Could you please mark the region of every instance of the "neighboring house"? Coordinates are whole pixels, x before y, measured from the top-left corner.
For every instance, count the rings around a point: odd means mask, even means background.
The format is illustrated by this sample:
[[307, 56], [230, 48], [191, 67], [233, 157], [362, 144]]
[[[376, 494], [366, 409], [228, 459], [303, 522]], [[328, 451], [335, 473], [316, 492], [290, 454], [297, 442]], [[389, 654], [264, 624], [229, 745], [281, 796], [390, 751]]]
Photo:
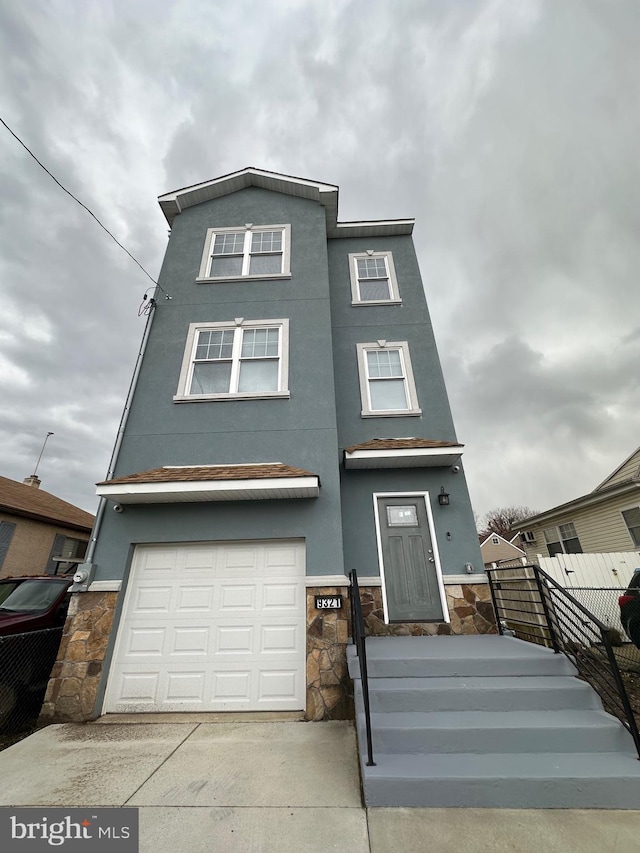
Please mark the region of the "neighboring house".
[[[105, 712], [223, 710], [302, 710], [310, 720], [346, 714], [349, 571], [358, 572], [370, 630], [379, 633], [466, 633], [493, 630], [493, 620], [465, 477], [412, 239], [413, 220], [337, 222], [338, 187], [249, 168], [162, 196], [159, 201], [171, 229], [141, 364], [111, 478], [97, 486], [107, 505], [86, 565], [88, 596], [77, 595], [59, 661], [82, 678], [82, 694], [74, 699], [53, 680], [44, 710], [47, 714], [77, 719]], [[92, 658], [83, 657], [88, 629], [104, 644], [104, 669], [94, 643]]]
[[514, 536], [510, 541], [495, 533], [492, 533], [481, 539], [480, 548], [484, 566], [490, 566], [495, 563], [499, 563], [507, 561], [517, 560], [525, 556], [525, 551], [518, 547], [518, 535]]
[[70, 571], [83, 559], [94, 520], [93, 515], [40, 489], [40, 480], [36, 477], [28, 477], [21, 483], [0, 476], [0, 577], [23, 575], [60, 574]]
[[521, 544], [530, 560], [535, 561], [537, 555], [550, 556], [561, 554], [623, 552], [640, 550], [640, 448], [638, 448], [600, 484], [590, 493], [519, 522]]

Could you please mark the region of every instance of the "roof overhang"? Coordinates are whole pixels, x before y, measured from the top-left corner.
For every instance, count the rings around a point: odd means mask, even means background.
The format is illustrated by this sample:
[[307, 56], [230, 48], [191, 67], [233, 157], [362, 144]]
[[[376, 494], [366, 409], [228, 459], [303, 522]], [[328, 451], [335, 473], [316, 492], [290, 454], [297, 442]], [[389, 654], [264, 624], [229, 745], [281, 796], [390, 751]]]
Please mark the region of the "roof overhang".
[[252, 186], [315, 201], [325, 208], [327, 235], [331, 238], [367, 237], [411, 235], [415, 220], [407, 219], [338, 223], [338, 186], [249, 167], [236, 172], [161, 195], [157, 200], [170, 226], [178, 215], [188, 208], [216, 199]]
[[599, 504], [608, 500], [613, 497], [623, 496], [627, 493], [631, 494], [640, 490], [640, 482], [634, 481], [614, 485], [588, 494], [531, 517], [522, 519], [517, 523], [517, 527], [522, 530], [547, 522], [567, 512]]
[[407, 448], [385, 449], [366, 449], [349, 451], [345, 450], [344, 455], [344, 464], [347, 469], [419, 467], [447, 467], [453, 465], [460, 459], [462, 452], [461, 448], [445, 447], [435, 448]]
[[336, 226], [338, 205], [338, 190], [337, 186], [276, 173], [251, 167], [242, 170], [159, 196], [158, 202], [170, 226], [176, 216], [188, 208], [241, 190], [252, 186], [316, 201], [325, 207], [328, 229]]
[[292, 477], [262, 478], [239, 480], [200, 480], [164, 482], [100, 484], [95, 492], [100, 496], [122, 504], [147, 504], [191, 502], [232, 501], [315, 498], [319, 495], [319, 478], [315, 475], [304, 477]]

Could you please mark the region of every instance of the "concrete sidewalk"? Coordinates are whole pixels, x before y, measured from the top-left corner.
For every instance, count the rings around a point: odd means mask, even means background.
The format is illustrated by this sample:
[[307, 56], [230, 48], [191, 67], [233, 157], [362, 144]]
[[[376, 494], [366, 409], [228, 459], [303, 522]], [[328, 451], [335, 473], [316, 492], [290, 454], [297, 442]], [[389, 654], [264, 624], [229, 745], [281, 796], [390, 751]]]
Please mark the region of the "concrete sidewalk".
[[332, 850], [347, 853], [390, 853], [396, 849], [409, 853], [479, 853], [491, 849], [493, 853], [627, 853], [637, 847], [640, 834], [640, 813], [625, 811], [542, 811], [475, 809], [362, 809], [354, 729], [351, 723], [253, 722], [200, 722], [198, 717], [181, 717], [179, 722], [114, 722], [102, 720], [88, 725], [51, 725], [0, 753], [0, 806], [134, 806], [140, 809], [140, 853], [318, 853]]

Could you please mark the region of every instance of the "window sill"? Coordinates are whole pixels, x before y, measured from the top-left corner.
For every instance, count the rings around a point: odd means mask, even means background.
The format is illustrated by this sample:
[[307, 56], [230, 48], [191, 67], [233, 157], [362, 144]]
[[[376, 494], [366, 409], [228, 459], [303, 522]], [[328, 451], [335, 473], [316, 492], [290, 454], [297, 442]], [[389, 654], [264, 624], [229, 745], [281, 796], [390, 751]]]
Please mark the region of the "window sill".
[[361, 418], [367, 418], [394, 417], [422, 416], [422, 409], [413, 409], [411, 410], [389, 410], [369, 412], [370, 411], [361, 411]]
[[240, 276], [198, 277], [196, 279], [196, 284], [221, 283], [230, 282], [280, 280], [290, 280], [292, 276], [290, 272], [278, 274], [261, 274]]
[[380, 300], [358, 301], [352, 301], [351, 304], [354, 307], [381, 306], [402, 305], [402, 299], [389, 299], [387, 300]]
[[227, 394], [195, 395], [188, 396], [182, 395], [175, 395], [172, 400], [176, 403], [191, 403], [218, 401], [268, 400], [269, 399], [290, 399], [290, 391], [282, 392], [267, 392]]

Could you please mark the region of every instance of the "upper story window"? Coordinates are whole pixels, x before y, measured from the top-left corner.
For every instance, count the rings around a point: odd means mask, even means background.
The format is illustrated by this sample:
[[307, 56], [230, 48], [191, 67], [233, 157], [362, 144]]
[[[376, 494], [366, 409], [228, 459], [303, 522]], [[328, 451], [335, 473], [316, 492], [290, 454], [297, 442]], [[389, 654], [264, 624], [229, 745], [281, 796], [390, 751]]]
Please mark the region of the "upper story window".
[[368, 251], [368, 252], [349, 255], [349, 260], [352, 295], [352, 305], [358, 305], [400, 304], [401, 300], [399, 294], [393, 259], [391, 252], [380, 252]]
[[358, 361], [362, 408], [362, 417], [374, 417], [420, 415], [422, 410], [419, 408], [407, 342], [393, 342], [379, 341], [374, 343], [357, 344]]
[[290, 225], [257, 226], [247, 225], [242, 227], [232, 228], [208, 228], [199, 274], [198, 281], [233, 280], [249, 278], [263, 279], [290, 277]]
[[234, 324], [224, 323], [190, 324], [177, 394], [173, 397], [175, 402], [260, 398], [289, 397], [288, 384], [288, 320], [243, 321], [239, 320]]
[[621, 511], [626, 525], [635, 547], [640, 547], [640, 507], [636, 507]]
[[582, 553], [582, 547], [574, 525], [573, 523], [567, 523], [551, 528], [545, 529], [543, 533], [549, 554], [552, 557], [557, 554], [564, 553], [570, 554], [575, 553]]

